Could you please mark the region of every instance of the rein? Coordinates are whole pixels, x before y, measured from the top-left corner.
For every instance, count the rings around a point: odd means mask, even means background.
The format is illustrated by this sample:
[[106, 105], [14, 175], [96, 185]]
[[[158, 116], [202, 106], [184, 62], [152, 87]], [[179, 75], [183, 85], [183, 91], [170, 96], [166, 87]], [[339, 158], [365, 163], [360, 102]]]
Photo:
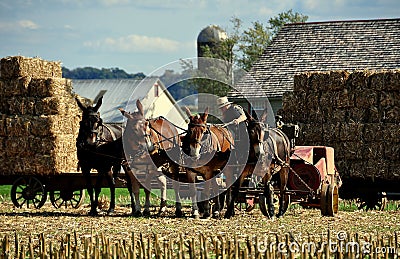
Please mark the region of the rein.
[[150, 119], [147, 119], [147, 120], [149, 123], [149, 128], [153, 130], [156, 134], [162, 137], [163, 138], [159, 141], [152, 144], [154, 145], [157, 144], [161, 144], [162, 142], [167, 141], [174, 145], [175, 147], [176, 141], [175, 142], [174, 139], [183, 134], [187, 132], [188, 131], [174, 124], [165, 118], [161, 116], [156, 119], [162, 119], [166, 121], [172, 125], [173, 126], [182, 130], [184, 130], [184, 133], [181, 133], [177, 135], [175, 135], [171, 137], [167, 137], [160, 132], [156, 129], [154, 128], [150, 122]]

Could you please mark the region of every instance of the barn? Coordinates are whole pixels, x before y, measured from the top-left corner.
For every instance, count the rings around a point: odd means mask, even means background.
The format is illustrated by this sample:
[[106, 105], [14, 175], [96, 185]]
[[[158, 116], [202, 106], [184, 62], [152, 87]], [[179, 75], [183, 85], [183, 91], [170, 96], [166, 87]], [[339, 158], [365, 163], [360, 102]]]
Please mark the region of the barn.
[[281, 29], [271, 44], [254, 64], [252, 68], [244, 78], [235, 84], [235, 91], [231, 91], [228, 96], [233, 101], [239, 103], [250, 110], [250, 102], [253, 109], [259, 111], [265, 107], [265, 100], [267, 96], [275, 114], [282, 108], [282, 99], [283, 93], [293, 91], [293, 80], [295, 74], [308, 71], [320, 71], [343, 70], [351, 71], [367, 69], [371, 70], [394, 69], [400, 69], [400, 18], [390, 19], [362, 20], [315, 22], [287, 24]]
[[140, 99], [144, 108], [146, 118], [154, 118], [160, 116], [165, 117], [178, 126], [186, 128], [186, 116], [164, 85], [158, 77], [148, 77], [142, 80], [134, 79], [102, 79], [80, 80], [73, 80], [73, 91], [80, 96], [88, 99], [95, 104], [101, 96], [104, 96], [102, 105], [100, 108], [100, 113], [105, 123], [118, 124], [122, 125], [124, 122], [124, 118], [121, 114], [118, 108], [123, 108], [131, 112], [136, 109], [136, 100]]

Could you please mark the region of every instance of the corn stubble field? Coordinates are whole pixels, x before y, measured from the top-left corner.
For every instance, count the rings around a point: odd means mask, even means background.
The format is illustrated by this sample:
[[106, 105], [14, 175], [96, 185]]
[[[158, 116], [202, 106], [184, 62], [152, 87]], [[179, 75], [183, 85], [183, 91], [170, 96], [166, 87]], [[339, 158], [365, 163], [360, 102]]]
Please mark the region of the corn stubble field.
[[[348, 205], [341, 204], [341, 210], [336, 217], [322, 217], [317, 209], [304, 209], [299, 206], [292, 206], [282, 218], [272, 220], [265, 218], [257, 208], [250, 212], [236, 210], [237, 215], [230, 220], [179, 218], [174, 218], [174, 207], [169, 207], [166, 216], [160, 217], [138, 218], [130, 217], [130, 206], [117, 206], [116, 215], [108, 216], [103, 213], [98, 217], [87, 216], [90, 206], [86, 204], [78, 209], [54, 209], [49, 202], [39, 210], [14, 208], [11, 202], [4, 201], [0, 206], [1, 237], [0, 258], [106, 258], [237, 258], [300, 258], [309, 257], [329, 258], [333, 257], [352, 258], [362, 255], [372, 258], [397, 258], [400, 253], [400, 211], [395, 209], [383, 211], [359, 211]], [[190, 215], [190, 208], [186, 207], [186, 215]], [[157, 211], [155, 206], [151, 214], [155, 215]]]

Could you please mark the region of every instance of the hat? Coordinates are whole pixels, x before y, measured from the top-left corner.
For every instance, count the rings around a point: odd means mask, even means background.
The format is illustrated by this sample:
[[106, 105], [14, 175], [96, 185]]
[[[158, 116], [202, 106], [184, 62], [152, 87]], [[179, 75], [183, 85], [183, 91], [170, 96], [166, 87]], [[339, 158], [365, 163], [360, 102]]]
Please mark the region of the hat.
[[227, 105], [231, 104], [233, 103], [227, 100], [229, 99], [225, 96], [226, 97], [221, 97], [217, 99], [217, 102], [218, 108], [221, 108]]

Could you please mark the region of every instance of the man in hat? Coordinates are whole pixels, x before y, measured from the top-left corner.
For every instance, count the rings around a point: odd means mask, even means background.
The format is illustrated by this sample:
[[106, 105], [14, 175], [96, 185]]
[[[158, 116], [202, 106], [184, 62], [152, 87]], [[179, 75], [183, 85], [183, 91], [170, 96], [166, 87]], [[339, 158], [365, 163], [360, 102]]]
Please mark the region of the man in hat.
[[217, 99], [217, 104], [221, 111], [222, 111], [223, 121], [224, 123], [228, 124], [239, 125], [240, 123], [245, 122], [247, 118], [245, 113], [242, 107], [238, 105], [234, 104], [228, 100], [229, 99], [225, 96], [226, 97], [221, 97]]
[[247, 156], [238, 156], [238, 154], [245, 154], [245, 152], [248, 152], [248, 137], [246, 124], [247, 118], [246, 114], [241, 106], [233, 103], [229, 101], [227, 97], [221, 97], [217, 99], [217, 104], [219, 108], [222, 112], [222, 121], [226, 124], [228, 124], [228, 129], [232, 132], [235, 143], [234, 144], [234, 150], [233, 155], [236, 156], [236, 160], [238, 164], [245, 163], [245, 160], [241, 161], [243, 159], [238, 159], [241, 157], [245, 158]]

